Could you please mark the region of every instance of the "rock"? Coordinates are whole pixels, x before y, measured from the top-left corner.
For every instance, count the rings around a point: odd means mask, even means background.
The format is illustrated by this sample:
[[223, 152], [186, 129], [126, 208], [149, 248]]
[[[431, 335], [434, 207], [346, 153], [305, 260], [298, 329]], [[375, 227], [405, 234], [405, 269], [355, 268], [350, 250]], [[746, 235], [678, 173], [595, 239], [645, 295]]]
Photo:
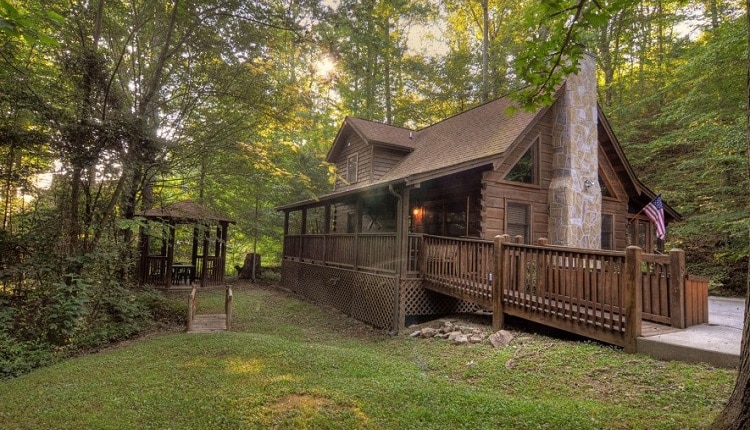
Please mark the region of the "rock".
[[447, 339], [450, 340], [455, 340], [456, 337], [463, 334], [459, 331], [453, 331], [451, 332], [450, 332]]
[[423, 327], [421, 331], [421, 335], [426, 338], [433, 337], [437, 334], [438, 334], [438, 330], [435, 329], [431, 327]]
[[513, 335], [509, 332], [505, 330], [501, 330], [489, 336], [489, 340], [493, 347], [497, 348], [505, 346], [513, 340]]
[[421, 332], [422, 331], [418, 330], [413, 332], [410, 334], [410, 337], [419, 337], [421, 336]]
[[477, 344], [478, 343], [482, 343], [484, 339], [483, 336], [482, 336], [478, 334], [474, 334], [469, 338], [469, 342]]
[[460, 345], [467, 344], [469, 341], [468, 337], [464, 334], [459, 334], [461, 335], [456, 336], [454, 340], [453, 341], [455, 345]]

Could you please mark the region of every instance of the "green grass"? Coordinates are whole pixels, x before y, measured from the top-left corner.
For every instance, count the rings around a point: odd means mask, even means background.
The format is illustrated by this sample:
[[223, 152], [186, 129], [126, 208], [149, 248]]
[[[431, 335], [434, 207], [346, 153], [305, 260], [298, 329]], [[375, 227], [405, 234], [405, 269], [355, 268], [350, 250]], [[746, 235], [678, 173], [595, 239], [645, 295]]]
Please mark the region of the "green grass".
[[[728, 398], [736, 372], [708, 366], [659, 361], [591, 343], [559, 340], [515, 329], [516, 340], [507, 347], [495, 350], [488, 345], [455, 346], [445, 341], [386, 336], [331, 309], [322, 309], [271, 288], [247, 286], [235, 288], [233, 332], [210, 334], [167, 333], [149, 336], [96, 354], [76, 358], [0, 383], [0, 421], [3, 428], [113, 429], [218, 428], [398, 429], [429, 428], [442, 429], [523, 428], [577, 429], [598, 428], [616, 429], [701, 428], [707, 426]], [[220, 312], [223, 305], [223, 290], [199, 295], [199, 312]]]

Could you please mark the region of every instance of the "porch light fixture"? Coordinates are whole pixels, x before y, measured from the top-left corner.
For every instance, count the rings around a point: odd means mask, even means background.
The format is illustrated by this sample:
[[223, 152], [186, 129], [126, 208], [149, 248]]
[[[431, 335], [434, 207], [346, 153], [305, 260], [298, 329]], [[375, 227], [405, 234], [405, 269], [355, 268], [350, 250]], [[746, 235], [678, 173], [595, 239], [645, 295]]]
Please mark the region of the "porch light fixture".
[[584, 182], [584, 187], [587, 189], [593, 186], [593, 182], [591, 180], [587, 179]]
[[418, 207], [417, 207], [413, 209], [413, 215], [416, 217], [420, 216], [421, 212], [421, 209]]

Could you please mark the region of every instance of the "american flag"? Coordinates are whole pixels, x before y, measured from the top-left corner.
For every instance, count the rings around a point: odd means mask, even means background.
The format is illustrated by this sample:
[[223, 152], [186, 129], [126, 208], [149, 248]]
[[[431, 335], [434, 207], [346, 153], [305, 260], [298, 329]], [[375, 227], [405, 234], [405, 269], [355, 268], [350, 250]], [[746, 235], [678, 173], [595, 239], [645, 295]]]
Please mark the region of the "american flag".
[[657, 237], [662, 240], [664, 240], [666, 235], [665, 219], [664, 216], [663, 203], [660, 195], [657, 195], [643, 210], [650, 220], [655, 224], [657, 231]]

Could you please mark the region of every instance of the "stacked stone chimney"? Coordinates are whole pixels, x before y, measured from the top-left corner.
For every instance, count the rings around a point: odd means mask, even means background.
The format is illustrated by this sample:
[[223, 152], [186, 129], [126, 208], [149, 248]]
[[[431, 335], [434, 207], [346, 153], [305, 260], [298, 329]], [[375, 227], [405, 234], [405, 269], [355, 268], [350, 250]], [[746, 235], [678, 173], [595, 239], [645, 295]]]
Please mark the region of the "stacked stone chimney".
[[564, 85], [561, 97], [555, 108], [555, 123], [553, 127], [553, 177], [549, 191], [549, 237], [551, 244], [587, 249], [599, 249], [601, 245], [601, 192], [598, 180], [597, 87], [595, 59], [586, 53], [581, 60], [579, 73], [569, 77]]

